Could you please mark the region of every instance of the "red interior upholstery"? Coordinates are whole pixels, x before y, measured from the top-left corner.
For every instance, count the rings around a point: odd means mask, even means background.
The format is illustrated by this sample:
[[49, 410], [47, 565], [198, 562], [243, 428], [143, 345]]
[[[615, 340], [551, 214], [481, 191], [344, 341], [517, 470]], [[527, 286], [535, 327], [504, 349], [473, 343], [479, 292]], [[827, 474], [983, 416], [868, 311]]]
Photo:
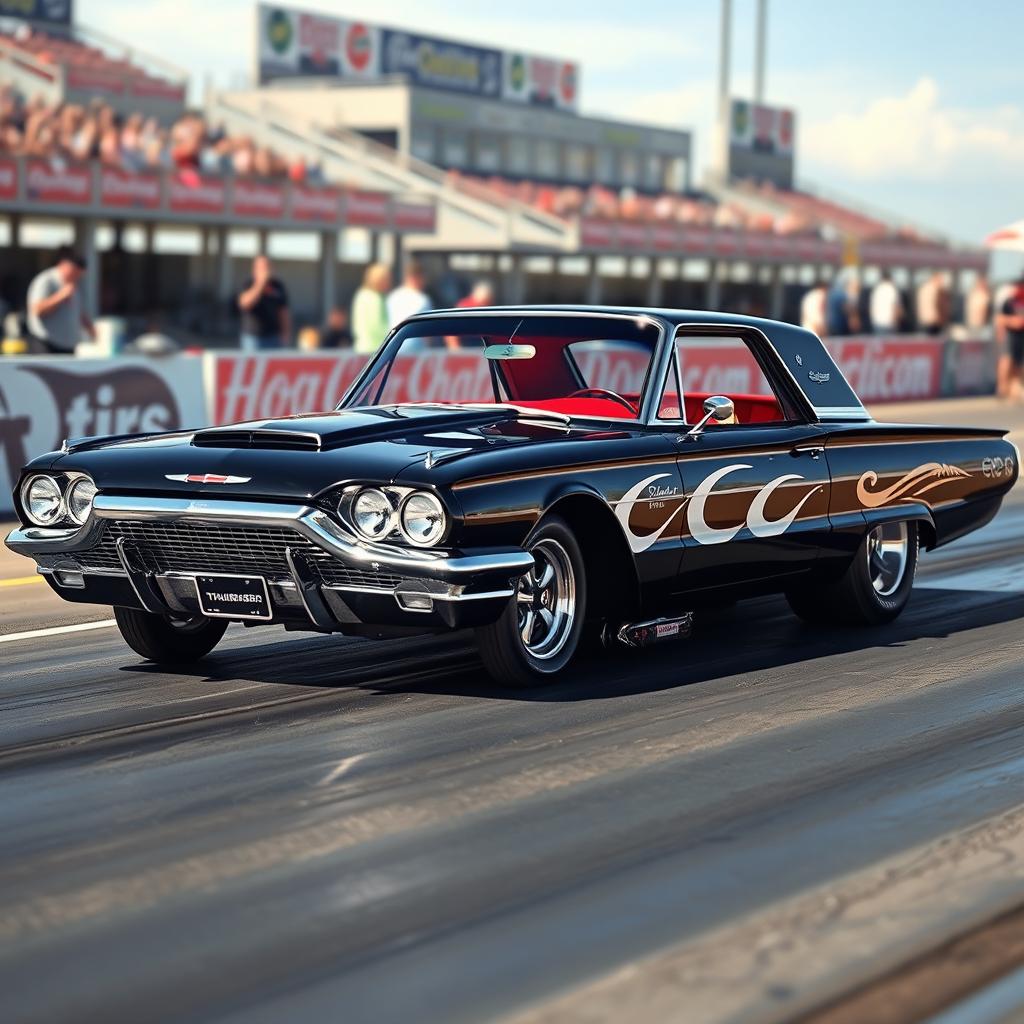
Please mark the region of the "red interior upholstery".
[[[776, 422], [783, 422], [785, 418], [774, 396], [746, 394], [732, 394], [727, 396], [732, 399], [735, 409], [736, 422], [742, 424]], [[710, 395], [699, 393], [687, 393], [685, 397], [686, 415], [687, 422], [692, 423], [698, 422], [703, 416], [703, 403]]]
[[636, 419], [636, 412], [632, 412], [620, 403], [611, 399], [596, 397], [578, 397], [576, 398], [558, 398], [530, 401], [517, 401], [513, 403], [520, 407], [541, 409], [571, 415], [607, 418]]

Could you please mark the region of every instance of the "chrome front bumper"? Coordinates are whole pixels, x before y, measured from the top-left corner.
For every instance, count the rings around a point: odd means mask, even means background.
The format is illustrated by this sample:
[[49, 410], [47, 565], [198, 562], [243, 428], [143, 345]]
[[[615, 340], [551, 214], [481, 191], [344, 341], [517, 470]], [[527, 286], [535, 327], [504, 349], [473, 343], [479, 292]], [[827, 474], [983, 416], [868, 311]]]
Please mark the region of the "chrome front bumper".
[[[315, 628], [329, 630], [384, 620], [385, 625], [417, 624], [456, 627], [496, 619], [515, 590], [515, 581], [533, 566], [533, 557], [521, 549], [493, 549], [464, 554], [401, 548], [361, 541], [323, 511], [307, 506], [257, 502], [184, 498], [144, 498], [99, 495], [86, 527], [54, 530], [29, 527], [14, 530], [5, 541], [11, 550], [36, 558], [53, 589], [68, 600], [96, 600], [104, 594], [129, 594], [133, 606], [159, 612], [191, 610], [187, 599], [190, 577], [188, 572], [147, 573], [136, 560], [130, 547], [118, 541], [119, 568], [92, 569], [77, 562], [75, 555], [92, 549], [109, 521], [136, 521], [286, 528], [345, 565], [368, 572], [402, 577], [397, 586], [319, 584], [304, 568], [301, 559], [288, 558], [288, 574], [271, 583], [272, 604], [283, 618], [307, 618]], [[236, 571], [253, 572], [243, 564]], [[457, 611], [463, 604], [473, 612]]]

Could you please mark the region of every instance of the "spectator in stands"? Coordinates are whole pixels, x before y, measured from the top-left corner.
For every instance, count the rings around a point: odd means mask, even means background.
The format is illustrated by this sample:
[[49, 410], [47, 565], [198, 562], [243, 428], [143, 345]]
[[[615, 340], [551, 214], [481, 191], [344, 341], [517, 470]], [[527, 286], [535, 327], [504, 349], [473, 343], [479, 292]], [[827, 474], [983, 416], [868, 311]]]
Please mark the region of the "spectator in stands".
[[880, 279], [871, 291], [869, 313], [871, 327], [875, 334], [890, 334], [898, 332], [903, 317], [902, 301], [899, 291], [893, 282], [890, 271], [883, 270]]
[[353, 345], [353, 338], [349, 325], [349, 315], [343, 308], [335, 306], [330, 312], [326, 322], [320, 332], [320, 349], [351, 349]]
[[242, 315], [241, 348], [248, 352], [283, 348], [290, 343], [291, 323], [288, 294], [282, 282], [273, 276], [271, 260], [261, 253], [253, 259], [252, 276], [246, 281], [238, 298], [238, 307]]
[[993, 303], [993, 298], [988, 280], [983, 274], [979, 274], [975, 279], [967, 295], [965, 307], [965, 325], [973, 332], [984, 332], [991, 326]]
[[388, 266], [379, 262], [368, 266], [365, 272], [362, 285], [354, 295], [352, 310], [352, 326], [355, 351], [366, 354], [376, 352], [390, 329], [385, 297], [391, 288], [391, 275]]
[[467, 308], [486, 307], [494, 304], [494, 290], [490, 280], [482, 279], [475, 282], [469, 294], [458, 301], [457, 306], [461, 308]]
[[951, 296], [943, 272], [936, 271], [925, 280], [917, 291], [916, 315], [918, 328], [931, 335], [938, 335], [949, 325]]
[[94, 326], [84, 308], [80, 288], [87, 268], [84, 259], [69, 246], [62, 246], [56, 251], [54, 265], [36, 276], [30, 284], [27, 295], [27, 324], [32, 337], [33, 347], [40, 351], [55, 354], [73, 354], [84, 332], [91, 338], [95, 336]]
[[828, 293], [826, 307], [826, 322], [828, 336], [843, 336], [857, 333], [860, 327], [858, 304], [860, 291], [858, 279], [855, 270], [849, 269], [837, 275]]
[[813, 332], [819, 337], [825, 337], [827, 333], [826, 311], [827, 299], [827, 287], [825, 281], [818, 281], [806, 292], [801, 301], [801, 326]]
[[1022, 378], [1024, 378], [1024, 277], [1017, 284], [1012, 295], [1005, 300], [999, 312], [997, 320], [999, 334], [1006, 340], [1009, 369], [1008, 377], [1003, 395], [1011, 400], [1020, 400], [1022, 393]]
[[387, 309], [390, 326], [393, 327], [410, 317], [433, 308], [431, 297], [425, 292], [426, 278], [421, 266], [417, 262], [410, 260], [406, 263], [402, 284], [391, 292], [387, 299]]

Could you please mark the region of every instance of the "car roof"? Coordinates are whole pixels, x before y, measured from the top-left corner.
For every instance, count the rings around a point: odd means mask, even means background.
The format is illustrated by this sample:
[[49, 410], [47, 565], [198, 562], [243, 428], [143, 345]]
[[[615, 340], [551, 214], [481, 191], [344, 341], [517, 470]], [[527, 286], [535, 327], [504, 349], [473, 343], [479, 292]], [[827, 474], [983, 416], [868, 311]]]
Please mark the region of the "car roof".
[[700, 323], [756, 327], [767, 333], [773, 330], [804, 330], [790, 323], [752, 316], [716, 311], [679, 309], [663, 307], [548, 304], [542, 305], [522, 305], [463, 307], [426, 311], [415, 316], [411, 320], [427, 319], [440, 316], [464, 315], [509, 314], [577, 313], [584, 315], [650, 316], [674, 325]]

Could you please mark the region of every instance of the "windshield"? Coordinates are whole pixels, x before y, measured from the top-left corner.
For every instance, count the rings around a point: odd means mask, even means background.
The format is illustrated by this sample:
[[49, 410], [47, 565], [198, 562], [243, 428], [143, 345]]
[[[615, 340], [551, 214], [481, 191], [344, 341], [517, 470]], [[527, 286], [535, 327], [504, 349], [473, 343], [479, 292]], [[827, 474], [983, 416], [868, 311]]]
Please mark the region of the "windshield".
[[660, 332], [658, 325], [646, 318], [491, 314], [434, 319], [407, 324], [391, 339], [342, 404], [344, 408], [425, 403], [459, 404], [502, 403], [575, 417], [638, 419], [640, 404]]

